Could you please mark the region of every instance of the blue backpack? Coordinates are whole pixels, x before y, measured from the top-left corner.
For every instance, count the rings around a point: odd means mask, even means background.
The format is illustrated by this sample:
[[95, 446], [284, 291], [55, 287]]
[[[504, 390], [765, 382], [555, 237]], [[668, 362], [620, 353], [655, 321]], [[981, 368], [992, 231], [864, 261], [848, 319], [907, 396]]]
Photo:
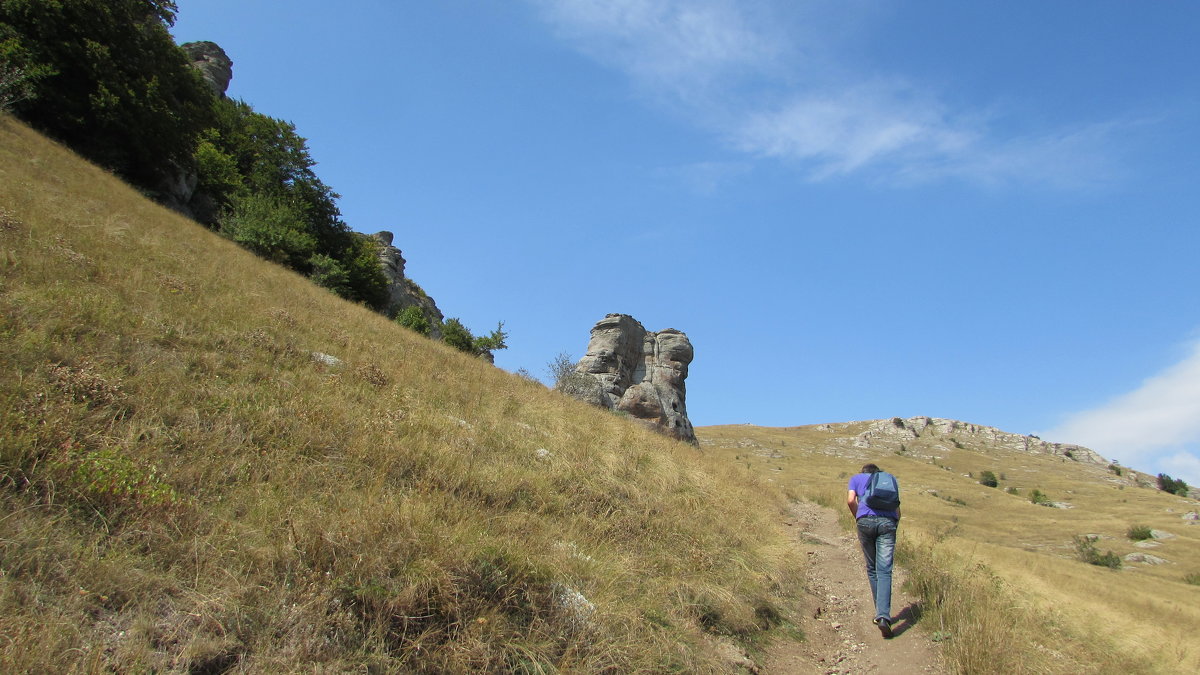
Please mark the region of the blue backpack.
[[889, 473], [882, 471], [872, 473], [864, 495], [864, 502], [870, 508], [876, 511], [896, 511], [900, 505], [900, 500], [898, 484], [895, 477]]

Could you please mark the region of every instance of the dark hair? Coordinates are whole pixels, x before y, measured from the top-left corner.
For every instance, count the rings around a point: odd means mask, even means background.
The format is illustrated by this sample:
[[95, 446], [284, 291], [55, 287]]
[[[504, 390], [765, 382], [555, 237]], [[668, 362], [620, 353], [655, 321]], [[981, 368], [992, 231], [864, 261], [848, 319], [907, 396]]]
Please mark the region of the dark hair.
[[874, 473], [882, 471], [878, 466], [872, 463], [867, 463], [862, 468], [862, 473]]

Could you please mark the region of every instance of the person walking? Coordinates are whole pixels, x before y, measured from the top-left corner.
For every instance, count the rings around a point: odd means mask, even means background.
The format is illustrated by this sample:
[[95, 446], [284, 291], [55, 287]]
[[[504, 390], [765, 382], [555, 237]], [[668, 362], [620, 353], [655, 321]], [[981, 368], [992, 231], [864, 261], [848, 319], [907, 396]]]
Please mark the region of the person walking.
[[898, 482], [891, 476], [892, 494], [882, 497], [878, 494], [870, 496], [873, 506], [867, 504], [868, 491], [874, 474], [883, 473], [879, 467], [872, 463], [862, 466], [862, 471], [850, 478], [848, 485], [847, 505], [856, 522], [858, 536], [866, 564], [867, 577], [871, 588], [875, 611], [874, 622], [885, 639], [892, 638], [891, 622], [892, 569], [896, 537], [900, 515]]

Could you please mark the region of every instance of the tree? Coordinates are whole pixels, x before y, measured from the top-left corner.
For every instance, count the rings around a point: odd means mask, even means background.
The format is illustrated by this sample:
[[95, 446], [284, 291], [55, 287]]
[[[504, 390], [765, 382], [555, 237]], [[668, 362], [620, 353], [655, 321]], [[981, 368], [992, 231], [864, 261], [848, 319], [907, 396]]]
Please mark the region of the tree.
[[442, 328], [443, 342], [464, 352], [477, 356], [484, 356], [491, 359], [492, 351], [507, 348], [506, 340], [509, 334], [503, 330], [503, 322], [499, 322], [497, 329], [488, 335], [476, 337], [471, 332], [457, 317], [446, 320]]
[[474, 347], [474, 337], [461, 321], [457, 318], [450, 318], [444, 324], [442, 329], [443, 339], [444, 343], [466, 353], [475, 354]]
[[166, 29], [174, 22], [176, 4], [169, 0], [0, 0], [0, 63], [21, 74], [18, 99], [11, 104], [16, 115], [95, 162], [114, 171], [146, 190], [157, 190], [165, 180], [190, 167], [200, 132], [210, 124], [214, 97]]
[[[375, 239], [352, 231], [341, 218], [336, 202], [338, 195], [316, 176], [306, 139], [297, 133], [294, 124], [258, 113], [250, 105], [240, 101], [222, 100], [215, 102], [215, 126], [203, 133], [194, 155], [199, 175], [198, 191], [225, 213], [216, 221], [222, 232], [244, 228], [244, 224], [236, 222], [247, 203], [263, 202], [276, 205], [276, 216], [286, 209], [286, 226], [276, 217], [268, 231], [278, 235], [286, 231], [296, 248], [280, 258], [277, 247], [247, 246], [311, 278], [345, 298], [381, 311], [388, 303], [388, 281], [381, 268]], [[297, 246], [302, 243], [308, 247], [303, 251]]]
[[1158, 488], [1163, 491], [1180, 496], [1188, 497], [1189, 487], [1183, 479], [1173, 479], [1167, 474], [1160, 473], [1157, 477]]
[[247, 193], [237, 199], [232, 210], [222, 219], [221, 232], [233, 240], [262, 257], [295, 269], [307, 266], [316, 249], [316, 240], [308, 231], [300, 207], [286, 202], [280, 198], [260, 193]]
[[994, 472], [986, 470], [981, 472], [979, 483], [982, 485], [993, 488], [998, 487], [998, 480]]
[[504, 323], [501, 320], [495, 330], [485, 336], [478, 336], [473, 339], [474, 350], [481, 355], [485, 353], [489, 354], [494, 351], [507, 348], [506, 340], [509, 334], [503, 330]]
[[593, 376], [587, 373], [577, 371], [574, 358], [568, 352], [560, 352], [547, 365], [547, 371], [553, 383], [552, 388], [577, 399], [595, 402], [603, 400], [601, 388], [598, 380]]
[[569, 353], [564, 351], [557, 354], [547, 365], [547, 373], [552, 384], [552, 388], [559, 388], [562, 383], [569, 377], [575, 373], [575, 360]]

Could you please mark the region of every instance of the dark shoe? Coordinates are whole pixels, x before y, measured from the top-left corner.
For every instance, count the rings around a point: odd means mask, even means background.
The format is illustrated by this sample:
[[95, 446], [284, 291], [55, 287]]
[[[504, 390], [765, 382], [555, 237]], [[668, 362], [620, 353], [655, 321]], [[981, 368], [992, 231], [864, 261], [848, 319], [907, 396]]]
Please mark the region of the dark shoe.
[[873, 621], [879, 628], [883, 638], [888, 639], [892, 638], [893, 636], [890, 619], [883, 617], [878, 617]]

